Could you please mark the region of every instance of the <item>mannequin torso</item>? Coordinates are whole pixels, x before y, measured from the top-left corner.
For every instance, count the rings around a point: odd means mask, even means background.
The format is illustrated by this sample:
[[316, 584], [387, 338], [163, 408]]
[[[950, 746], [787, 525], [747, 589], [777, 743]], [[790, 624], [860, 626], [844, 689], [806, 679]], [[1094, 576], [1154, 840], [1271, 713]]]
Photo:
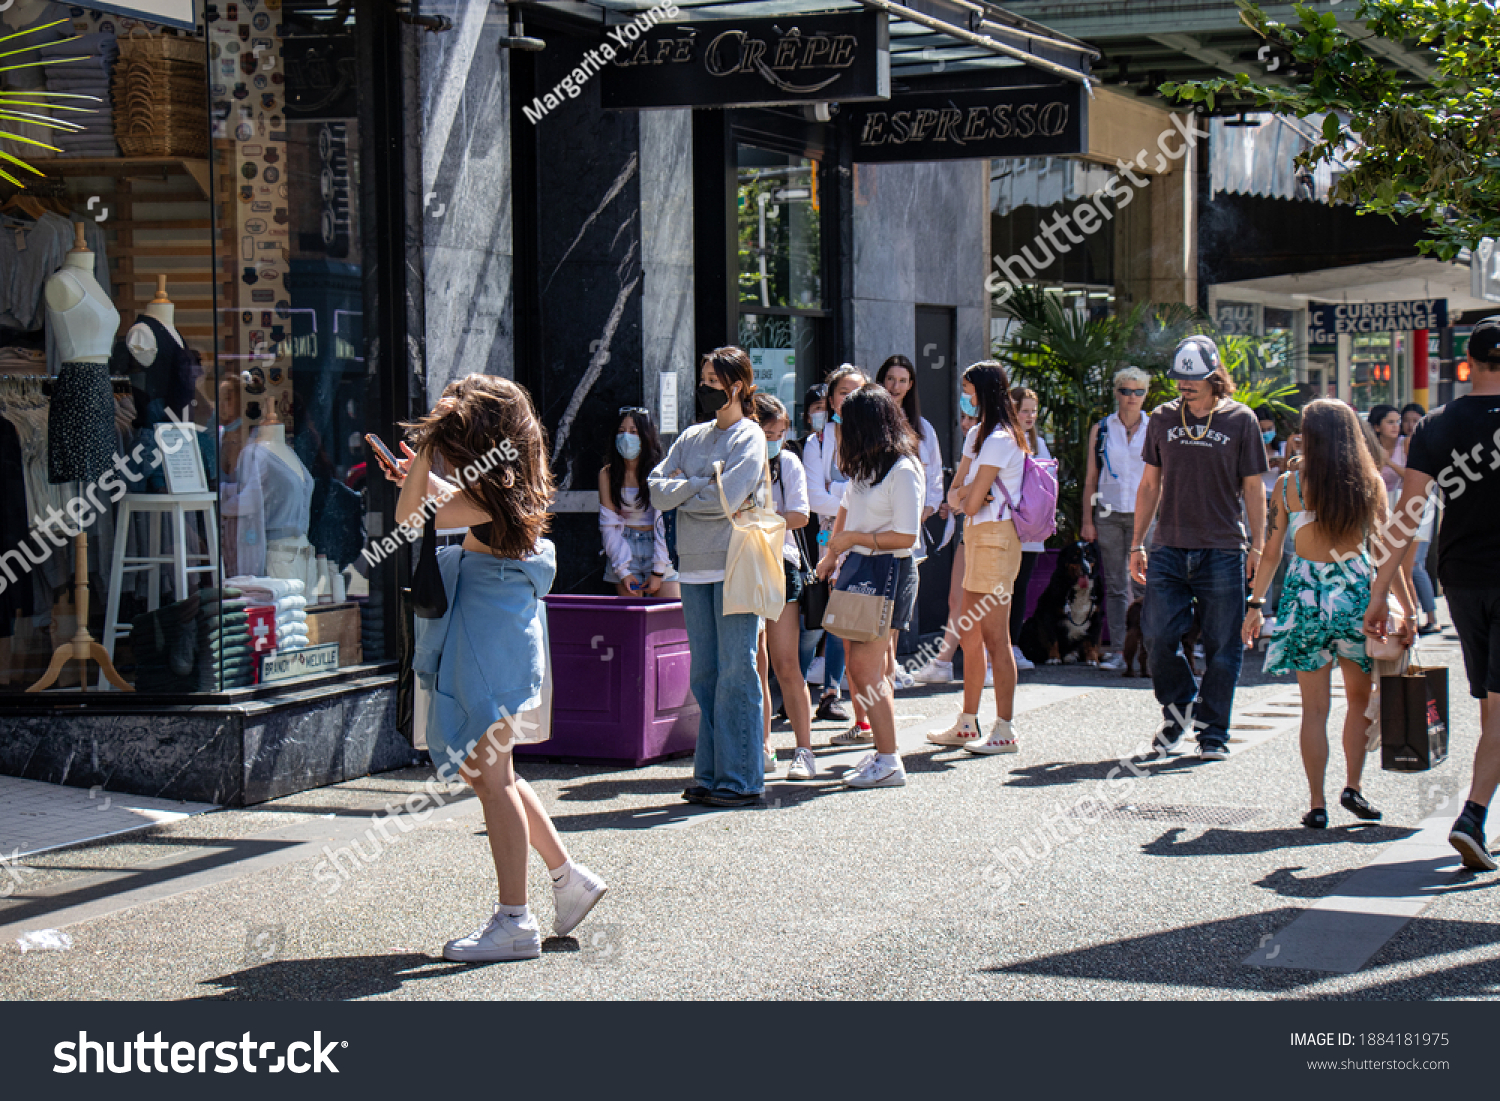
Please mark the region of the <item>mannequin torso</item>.
[[120, 315], [93, 275], [94, 253], [76, 249], [67, 254], [62, 267], [46, 281], [44, 291], [48, 314], [47, 322], [58, 341], [62, 362], [107, 363], [115, 333], [119, 326]]
[[[136, 323], [128, 331], [124, 340], [133, 358], [143, 366], [153, 364], [158, 352], [156, 336], [150, 327], [142, 323]], [[161, 323], [169, 332], [180, 347], [185, 345], [183, 339], [174, 326], [175, 307], [170, 303], [150, 303], [141, 311]]]

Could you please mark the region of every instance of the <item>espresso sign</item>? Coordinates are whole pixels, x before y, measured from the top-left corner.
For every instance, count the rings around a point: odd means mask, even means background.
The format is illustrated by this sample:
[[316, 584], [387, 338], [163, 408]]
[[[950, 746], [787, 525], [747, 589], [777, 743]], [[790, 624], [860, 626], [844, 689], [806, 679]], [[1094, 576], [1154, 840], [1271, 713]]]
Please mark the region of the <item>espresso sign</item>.
[[1082, 85], [1066, 85], [908, 94], [882, 103], [853, 104], [843, 110], [854, 146], [855, 162], [901, 162], [1076, 154], [1087, 150], [1086, 101]]
[[600, 75], [602, 107], [615, 108], [771, 106], [810, 102], [878, 99], [888, 97], [890, 86], [887, 17], [883, 12], [866, 11], [858, 13], [655, 25], [616, 51]]

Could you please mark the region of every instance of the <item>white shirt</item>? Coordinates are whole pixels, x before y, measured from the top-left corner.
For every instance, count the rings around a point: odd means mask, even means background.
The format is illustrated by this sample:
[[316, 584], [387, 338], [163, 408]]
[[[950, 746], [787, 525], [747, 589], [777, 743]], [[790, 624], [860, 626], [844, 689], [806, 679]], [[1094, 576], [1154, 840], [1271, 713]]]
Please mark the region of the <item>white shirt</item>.
[[[882, 481], [872, 486], [849, 480], [841, 503], [846, 512], [844, 531], [871, 533], [889, 531], [913, 535], [918, 534], [925, 491], [925, 477], [921, 462], [903, 455]], [[912, 547], [890, 551], [877, 551], [857, 545], [850, 549], [861, 554], [889, 553], [899, 558], [912, 557]]]
[[[1035, 458], [1039, 460], [1051, 460], [1052, 458], [1045, 438], [1039, 435], [1037, 439], [1038, 449]], [[1046, 549], [1044, 542], [1029, 542], [1022, 544], [1022, 552], [1041, 552]]]
[[822, 432], [811, 435], [804, 441], [802, 460], [806, 476], [807, 492], [811, 509], [824, 523], [825, 528], [830, 529], [837, 512], [845, 481], [836, 466], [837, 443], [834, 425], [829, 422]]
[[[778, 514], [783, 515], [793, 512], [810, 515], [807, 490], [807, 478], [802, 464], [795, 455], [783, 448], [778, 455], [779, 469], [779, 480], [773, 479], [772, 486], [773, 507]], [[801, 557], [793, 531], [789, 530], [784, 535], [783, 558], [794, 564], [800, 564]]]
[[943, 486], [941, 453], [936, 433], [931, 424], [926, 418], [919, 418], [922, 435], [919, 444], [919, 458], [924, 470], [926, 481], [924, 505], [935, 510], [943, 504]]
[[[999, 469], [998, 481], [1002, 482], [1012, 500], [1019, 498], [1024, 474], [1025, 453], [1004, 426], [997, 426], [976, 453], [979, 425], [968, 431], [963, 449], [963, 457], [970, 459], [964, 486], [972, 484], [981, 466], [991, 466]], [[968, 521], [973, 524], [998, 521], [1009, 518], [1011, 512], [1000, 492], [993, 493], [994, 500], [987, 502]]]
[[1111, 414], [1102, 424], [1100, 431], [1105, 433], [1105, 460], [1099, 471], [1098, 490], [1101, 504], [1105, 505], [1114, 513], [1134, 513], [1138, 489], [1144, 473], [1142, 450], [1146, 435], [1147, 415], [1144, 411], [1133, 436], [1127, 437], [1126, 430], [1117, 413]]

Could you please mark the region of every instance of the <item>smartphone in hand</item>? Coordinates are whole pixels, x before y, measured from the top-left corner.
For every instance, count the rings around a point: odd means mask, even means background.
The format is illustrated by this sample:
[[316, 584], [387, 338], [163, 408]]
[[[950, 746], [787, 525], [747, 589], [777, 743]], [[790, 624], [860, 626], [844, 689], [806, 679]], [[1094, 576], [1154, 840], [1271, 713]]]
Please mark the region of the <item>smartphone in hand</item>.
[[401, 472], [399, 461], [394, 454], [379, 437], [371, 433], [367, 433], [364, 438], [380, 462], [390, 473], [399, 477]]

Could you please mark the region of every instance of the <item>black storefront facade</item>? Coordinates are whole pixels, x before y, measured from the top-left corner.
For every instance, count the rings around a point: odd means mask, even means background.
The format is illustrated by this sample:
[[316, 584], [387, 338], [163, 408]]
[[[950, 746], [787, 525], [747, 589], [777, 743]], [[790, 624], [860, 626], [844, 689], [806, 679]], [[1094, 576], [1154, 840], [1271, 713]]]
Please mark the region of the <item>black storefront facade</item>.
[[[234, 11], [250, 28], [225, 34], [226, 9], [202, 25], [215, 125], [208, 227], [216, 271], [237, 276], [213, 288], [208, 333], [194, 342], [213, 355], [204, 430], [234, 422], [221, 384], [231, 379], [244, 415], [251, 367], [286, 380], [285, 418], [268, 398], [245, 442], [254, 447], [279, 418], [318, 485], [338, 483], [359, 493], [362, 551], [388, 535], [395, 495], [385, 481], [360, 477], [358, 437], [369, 430], [393, 441], [395, 421], [426, 408], [449, 380], [474, 370], [511, 376], [530, 389], [553, 442], [559, 592], [603, 592], [595, 478], [622, 406], [645, 406], [674, 432], [690, 424], [698, 352], [732, 341], [751, 348], [760, 380], [794, 407], [807, 384], [844, 360], [872, 366], [896, 351], [917, 361], [926, 417], [956, 433], [957, 366], [988, 355], [987, 156], [1079, 151], [1088, 105], [1076, 76], [1089, 57], [1078, 43], [1034, 44], [1031, 63], [1005, 54], [1021, 37], [950, 13], [954, 38], [871, 5], [822, 5], [804, 26], [733, 5], [680, 10], [674, 22], [589, 4], [524, 5], [524, 30], [498, 6], [463, 0], [405, 9], [361, 1], [270, 23], [272, 50], [264, 49], [254, 11]], [[401, 588], [410, 566], [406, 552], [353, 562], [337, 667], [283, 681], [186, 692], [106, 692], [63, 689], [0, 692], [0, 772], [42, 780], [239, 806], [405, 764], [414, 756], [394, 722]], [[261, 245], [256, 211], [274, 131], [283, 135], [293, 239], [278, 273], [238, 254]], [[257, 75], [306, 109], [303, 129], [261, 126]], [[607, 42], [635, 63], [598, 71], [585, 59]], [[726, 107], [759, 83], [777, 86], [781, 102]], [[281, 277], [289, 292], [261, 310], [266, 275]], [[505, 47], [518, 33], [546, 41], [540, 52]], [[227, 511], [222, 488], [237, 471], [231, 462], [212, 480]], [[111, 599], [107, 576], [95, 567], [95, 598]], [[845, 101], [817, 98], [855, 82]], [[679, 85], [653, 77], [677, 63]], [[639, 100], [666, 94], [675, 107]]]

